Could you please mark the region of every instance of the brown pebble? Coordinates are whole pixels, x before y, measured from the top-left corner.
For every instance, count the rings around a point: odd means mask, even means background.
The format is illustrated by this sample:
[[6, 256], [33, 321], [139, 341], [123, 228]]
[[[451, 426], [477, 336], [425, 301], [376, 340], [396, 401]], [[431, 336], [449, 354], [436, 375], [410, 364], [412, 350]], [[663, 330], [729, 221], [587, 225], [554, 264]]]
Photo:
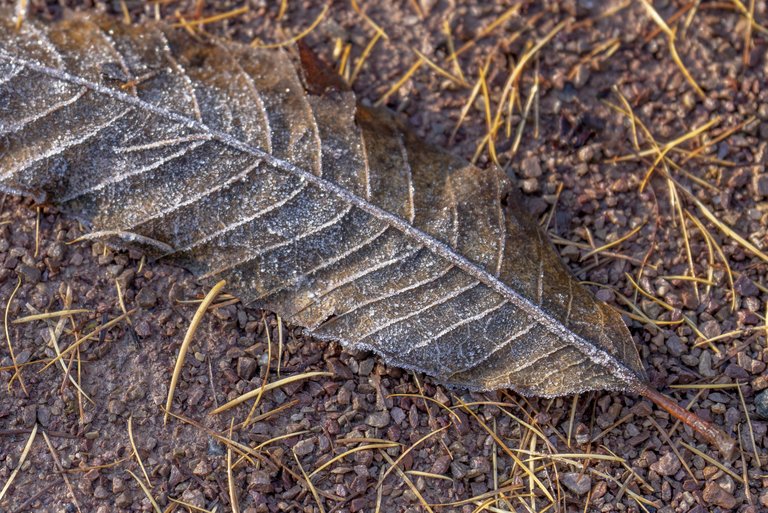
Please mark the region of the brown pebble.
[[736, 506], [736, 500], [734, 496], [723, 489], [720, 485], [713, 481], [709, 481], [705, 486], [702, 496], [707, 503], [716, 505], [724, 509], [731, 510]]

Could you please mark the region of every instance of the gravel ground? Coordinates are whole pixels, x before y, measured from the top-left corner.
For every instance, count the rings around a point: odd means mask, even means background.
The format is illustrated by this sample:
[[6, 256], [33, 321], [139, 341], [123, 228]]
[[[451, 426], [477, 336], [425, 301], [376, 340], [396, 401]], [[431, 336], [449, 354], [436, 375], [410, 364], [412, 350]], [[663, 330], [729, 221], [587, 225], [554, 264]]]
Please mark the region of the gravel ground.
[[[653, 384], [739, 439], [742, 451], [729, 462], [649, 403], [627, 394], [597, 393], [551, 400], [524, 398], [508, 392], [474, 394], [444, 389], [425, 378], [388, 367], [370, 354], [343, 352], [338, 345], [314, 341], [269, 313], [226, 302], [206, 315], [193, 341], [176, 393], [173, 411], [187, 420], [162, 419], [174, 359], [197, 305], [182, 301], [201, 298], [209, 288], [183, 270], [87, 242], [68, 243], [83, 233], [76, 222], [12, 197], [0, 198], [0, 306], [7, 306], [7, 327], [27, 393], [15, 382], [6, 343], [0, 353], [0, 483], [8, 482], [35, 425], [38, 434], [0, 505], [3, 511], [75, 512], [153, 511], [153, 505], [129, 472], [146, 481], [161, 511], [231, 511], [226, 445], [215, 439], [249, 414], [247, 404], [215, 416], [212, 409], [270, 380], [316, 371], [333, 373], [293, 382], [264, 394], [254, 414], [263, 418], [231, 436], [251, 448], [268, 441], [247, 460], [233, 459], [232, 482], [241, 512], [305, 511], [346, 512], [445, 511], [650, 511], [665, 512], [768, 511], [766, 460], [768, 420], [766, 261], [761, 254], [768, 244], [768, 109], [766, 2], [756, 1], [750, 50], [743, 52], [749, 23], [732, 2], [654, 1], [655, 10], [677, 31], [675, 45], [684, 64], [704, 94], [700, 96], [672, 58], [667, 38], [640, 2], [524, 2], [512, 16], [457, 59], [470, 87], [463, 87], [424, 66], [384, 101], [427, 139], [470, 159], [486, 133], [485, 100], [479, 94], [453, 141], [450, 137], [484, 62], [494, 111], [511, 68], [562, 20], [572, 20], [528, 64], [520, 82], [523, 105], [538, 73], [539, 92], [516, 152], [513, 141], [521, 110], [512, 118], [512, 138], [501, 133], [495, 142], [499, 161], [524, 192], [529, 210], [544, 221], [565, 262], [603, 299], [623, 310]], [[375, 46], [353, 85], [362, 101], [377, 102], [416, 60], [415, 48], [456, 75], [443, 25], [448, 22], [456, 48], [475, 37], [510, 6], [415, 0], [362, 6], [390, 37]], [[206, 30], [240, 40], [282, 41], [310, 25], [324, 5], [291, 1], [281, 19], [278, 3], [252, 2], [250, 12], [206, 26]], [[337, 2], [305, 40], [327, 60], [336, 63], [335, 42], [350, 43], [353, 66], [375, 32], [346, 2]], [[57, 339], [61, 349], [123, 314], [118, 293], [132, 314], [84, 343], [75, 358], [44, 370], [41, 361], [56, 356], [52, 341], [59, 319], [12, 324], [13, 320], [37, 312], [86, 309], [61, 321]], [[241, 2], [161, 2], [163, 16], [227, 13]], [[661, 147], [716, 119], [717, 123], [668, 151], [670, 180], [658, 168], [643, 187], [644, 176], [657, 157], [642, 121]], [[62, 8], [32, 0], [34, 15], [56, 17]], [[303, 475], [352, 448], [362, 448], [311, 476], [311, 488]], [[121, 3], [76, 5], [121, 15]], [[135, 21], [144, 16], [143, 2], [124, 2]], [[129, 419], [143, 468], [136, 463], [128, 434]], [[588, 252], [631, 233], [631, 237], [595, 255]], [[278, 378], [276, 341], [284, 345]], [[634, 113], [637, 129], [623, 113], [629, 105]], [[477, 164], [490, 166], [486, 150]], [[720, 229], [707, 213], [733, 230]], [[629, 276], [649, 295], [638, 294]], [[385, 474], [399, 457], [398, 471]]]

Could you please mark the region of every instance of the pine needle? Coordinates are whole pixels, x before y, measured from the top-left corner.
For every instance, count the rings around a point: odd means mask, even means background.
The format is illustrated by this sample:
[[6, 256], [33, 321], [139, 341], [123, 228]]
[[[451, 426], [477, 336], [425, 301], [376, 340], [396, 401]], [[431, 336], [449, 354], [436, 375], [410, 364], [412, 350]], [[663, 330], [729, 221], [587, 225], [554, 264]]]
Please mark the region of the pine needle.
[[273, 389], [279, 388], [287, 384], [297, 381], [316, 377], [329, 376], [334, 374], [330, 372], [325, 372], [315, 371], [287, 377], [277, 381], [269, 383], [265, 385], [240, 396], [217, 408], [210, 413], [213, 415], [218, 414], [253, 398], [263, 393]]
[[168, 397], [166, 403], [166, 412], [164, 416], [164, 424], [167, 422], [168, 414], [172, 407], [173, 397], [182, 369], [185, 357], [194, 335], [208, 307], [213, 301], [226, 284], [226, 280], [221, 280], [208, 293], [196, 311], [180, 348], [169, 388]]
[[36, 436], [38, 428], [38, 424], [36, 422], [23, 449], [21, 455], [17, 464], [0, 492], [0, 502], [4, 497], [25, 461], [28, 455]]

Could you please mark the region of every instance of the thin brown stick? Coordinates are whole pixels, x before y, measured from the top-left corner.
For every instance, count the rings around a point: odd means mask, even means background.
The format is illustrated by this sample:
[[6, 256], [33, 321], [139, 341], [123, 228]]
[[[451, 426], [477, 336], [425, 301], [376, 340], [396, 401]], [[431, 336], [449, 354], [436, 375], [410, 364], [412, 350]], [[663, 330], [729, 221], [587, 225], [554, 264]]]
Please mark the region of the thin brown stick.
[[647, 384], [643, 384], [636, 392], [652, 401], [658, 406], [666, 411], [674, 417], [690, 427], [704, 437], [708, 442], [717, 447], [723, 456], [729, 459], [731, 458], [736, 448], [736, 443], [732, 438], [719, 428], [710, 423], [705, 421], [693, 413], [681, 407], [678, 403], [654, 389]]

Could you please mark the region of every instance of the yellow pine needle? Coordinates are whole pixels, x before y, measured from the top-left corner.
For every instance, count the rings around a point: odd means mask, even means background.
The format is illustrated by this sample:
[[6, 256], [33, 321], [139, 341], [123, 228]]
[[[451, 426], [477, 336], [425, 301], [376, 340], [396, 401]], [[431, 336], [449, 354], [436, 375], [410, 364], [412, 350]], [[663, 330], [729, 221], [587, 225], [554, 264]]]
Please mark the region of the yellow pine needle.
[[137, 476], [130, 470], [126, 470], [126, 472], [133, 477], [133, 478], [139, 485], [147, 498], [150, 502], [155, 512], [156, 513], [163, 513], [161, 509], [154, 498], [146, 484]]
[[375, 103], [375, 107], [380, 107], [386, 104], [391, 96], [395, 94], [411, 77], [420, 68], [424, 61], [420, 57], [405, 73], [396, 83], [392, 85], [388, 91]]
[[329, 9], [329, 4], [326, 3], [317, 17], [305, 30], [285, 41], [277, 43], [267, 44], [263, 44], [257, 39], [252, 42], [250, 46], [264, 48], [275, 48], [289, 46], [297, 42], [305, 37], [315, 29], [322, 21], [325, 17]]
[[243, 422], [243, 426], [247, 427], [251, 422], [252, 417], [260, 403], [265, 388], [269, 377], [272, 357], [272, 347], [271, 332], [269, 326], [266, 321], [266, 317], [262, 318], [267, 338], [267, 365], [262, 382], [262, 386], [258, 389], [259, 393], [256, 397], [254, 403], [249, 411], [245, 421]]
[[84, 309], [67, 309], [59, 311], [42, 313], [31, 315], [16, 319], [12, 321], [12, 324], [19, 324], [42, 320], [50, 319], [54, 318], [85, 313], [92, 313], [92, 310]]
[[385, 471], [382, 480], [386, 478], [391, 472], [398, 463], [409, 453], [423, 442], [435, 435], [444, 431], [450, 427], [450, 424], [443, 427], [436, 429], [425, 435], [419, 439], [402, 452], [395, 461], [393, 466], [392, 466]]
[[[538, 93], [538, 82], [535, 82], [530, 92], [521, 116], [521, 119], [516, 131], [514, 142], [511, 151], [511, 155], [515, 155], [518, 151], [525, 125], [534, 99]], [[511, 115], [508, 119], [508, 135], [511, 128]]]
[[194, 335], [208, 307], [213, 301], [226, 284], [226, 280], [221, 280], [211, 289], [202, 301], [194, 315], [181, 346], [178, 354], [169, 388], [168, 396], [165, 407], [164, 424], [167, 422], [168, 414], [172, 407], [173, 397], [182, 369], [185, 357]]
[[128, 429], [129, 439], [133, 452], [135, 458], [144, 475], [146, 482], [150, 487], [152, 486], [151, 481], [139, 454], [136, 446], [134, 437], [133, 433], [132, 422], [132, 414], [128, 420]]
[[4, 497], [25, 461], [35, 440], [38, 428], [38, 424], [36, 422], [23, 449], [17, 465], [11, 473], [3, 488], [0, 491], [0, 502]]
[[170, 497], [168, 499], [172, 504], [167, 507], [164, 513], [170, 513], [176, 510], [176, 505], [181, 506], [187, 509], [187, 513], [199, 512], [202, 513], [217, 513], [217, 505], [212, 510], [208, 510], [204, 508], [201, 508], [178, 499]]
[[249, 11], [249, 6], [247, 5], [222, 13], [192, 21], [186, 20], [172, 25], [173, 28], [197, 27], [227, 19], [241, 15]]
[[444, 20], [442, 28], [445, 36], [449, 52], [449, 62], [453, 67], [457, 76], [464, 82], [466, 83], [466, 78], [461, 68], [456, 51], [454, 43], [450, 24], [448, 20]]
[[79, 339], [69, 346], [58, 355], [47, 363], [41, 370], [41, 372], [45, 370], [50, 366], [80, 347], [85, 342], [97, 336], [102, 331], [109, 329], [125, 319], [137, 311], [135, 308], [105, 323]]
[[389, 40], [389, 37], [384, 30], [369, 17], [360, 7], [357, 0], [351, 0], [351, 5], [354, 11], [359, 15], [373, 28], [375, 32], [386, 40]]
[[115, 279], [116, 288], [118, 299], [119, 306], [124, 315], [126, 313], [126, 320], [128, 324], [132, 326], [132, 321], [127, 315], [127, 311], [124, 300], [123, 294], [119, 280]]
[[424, 509], [429, 513], [434, 513], [434, 512], [412, 481], [399, 467], [394, 465], [394, 462], [388, 454], [385, 451], [381, 450], [379, 452], [382, 456], [395, 470], [401, 478], [406, 485], [410, 488], [413, 493], [418, 499]]
[[[240, 513], [239, 502], [235, 486], [232, 462], [232, 450], [231, 446], [227, 446], [227, 469], [228, 489], [230, 502], [233, 513]], [[229, 436], [230, 440], [232, 437], [232, 433], [234, 425], [234, 417], [230, 423]]]
[[82, 513], [80, 506], [73, 488], [69, 479], [65, 471], [60, 462], [60, 459], [46, 432], [42, 430], [43, 437], [51, 455], [56, 470], [63, 479], [71, 497], [73, 503], [77, 509], [78, 512]]
[[285, 385], [296, 381], [308, 379], [316, 377], [331, 376], [334, 374], [330, 372], [326, 372], [314, 371], [284, 378], [280, 380], [266, 384], [266, 385], [242, 395], [235, 399], [217, 408], [210, 413], [213, 415], [218, 414], [253, 398], [263, 393], [273, 389], [279, 388]]
[[300, 462], [298, 457], [292, 449], [292, 454], [309, 489], [321, 513], [326, 513], [323, 506], [319, 495], [310, 478], [306, 473], [303, 467]]
[[[712, 235], [699, 219], [694, 216], [689, 212], [686, 211], [687, 215], [704, 236], [708, 244], [708, 248], [711, 253], [712, 249], [717, 253], [725, 268], [731, 294], [731, 305], [732, 311], [736, 311], [738, 306], [738, 302], [733, 275], [730, 265], [727, 258], [720, 245], [717, 243]], [[712, 269], [712, 265], [710, 265], [710, 270]]]
[[16, 0], [15, 12], [16, 18], [15, 28], [17, 32], [20, 30], [27, 16], [27, 12], [28, 0]]
[[[638, 292], [648, 299], [669, 311], [673, 311], [676, 309], [664, 301], [654, 296], [641, 287], [635, 281], [629, 273], [624, 273], [627, 279]], [[702, 339], [708, 338], [704, 336], [693, 321], [685, 315], [682, 316], [683, 321], [693, 330], [696, 335]], [[712, 345], [711, 349], [719, 355], [721, 351]]]
[[491, 59], [491, 55], [489, 55], [484, 64], [479, 70], [478, 78], [463, 107], [460, 113], [459, 118], [449, 139], [449, 145], [452, 144], [459, 129], [474, 104], [477, 97], [481, 90], [481, 77], [485, 77], [487, 74]]
[[321, 465], [309, 474], [310, 479], [335, 463], [355, 453], [368, 450], [390, 448], [399, 446], [399, 444], [395, 442], [387, 442], [383, 443], [377, 443], [362, 445], [348, 450], [334, 457], [325, 463]]
[[[503, 14], [479, 32], [476, 38], [462, 45], [455, 53], [457, 57], [477, 44], [477, 42], [488, 35], [520, 10], [522, 4], [518, 3], [510, 8]], [[385, 105], [391, 96], [401, 88], [410, 78], [425, 62], [423, 59], [419, 58], [406, 72], [374, 105], [378, 107]], [[376, 28], [380, 29], [371, 19], [370, 23]], [[362, 15], [362, 11], [357, 7], [357, 12]], [[538, 19], [542, 16], [537, 14], [534, 18]], [[353, 7], [358, 4], [353, 1]], [[533, 23], [533, 17], [531, 21]]]
[[680, 444], [687, 449], [693, 453], [699, 456], [709, 463], [713, 465], [725, 473], [731, 476], [743, 486], [745, 486], [744, 478], [732, 470], [721, 463], [721, 462], [696, 448], [685, 442], [681, 441]]
[[675, 44], [675, 32], [670, 28], [648, 0], [641, 0], [642, 4], [651, 18], [667, 36], [668, 40], [669, 49], [673, 60], [680, 70], [684, 77], [703, 100], [707, 96], [689, 72], [682, 61], [677, 51]]
[[9, 380], [8, 387], [8, 391], [10, 392], [12, 384], [15, 379], [18, 379], [23, 391], [27, 396], [29, 395], [20, 372], [20, 368], [16, 360], [15, 354], [11, 340], [10, 333], [8, 326], [8, 320], [11, 304], [14, 297], [21, 286], [22, 282], [21, 275], [18, 275], [18, 282], [8, 299], [4, 315], [4, 330], [6, 339], [14, 370], [14, 376]]
[[[448, 503], [440, 503], [432, 504], [433, 506], [442, 508], [445, 507], [456, 507], [476, 503], [492, 497], [495, 502], [499, 497], [503, 497], [508, 492], [513, 492], [523, 487], [518, 483], [511, 483], [501, 487], [497, 490], [493, 490], [474, 496], [470, 498]], [[406, 473], [412, 473], [415, 471], [409, 471]]]
[[283, 353], [284, 347], [283, 328], [281, 316], [277, 315], [278, 337], [278, 349], [276, 369], [278, 378], [280, 377], [282, 362]]
[[448, 476], [442, 475], [426, 472], [414, 470], [409, 470], [404, 472], [409, 475], [413, 475], [419, 477], [424, 477], [428, 478], [444, 480], [452, 482], [455, 480]]
[[[522, 56], [510, 74], [503, 88], [499, 105], [493, 125], [497, 126], [500, 122], [505, 101], [513, 102], [514, 100], [512, 93], [513, 88], [517, 86], [519, 80], [528, 62], [570, 22], [566, 20], [559, 23], [547, 34]], [[495, 138], [495, 133], [494, 131], [491, 138]]]
[[[555, 503], [555, 499], [535, 474], [531, 472], [527, 465], [504, 443], [498, 435], [485, 424], [479, 416], [468, 407], [462, 408], [473, 417], [478, 423], [491, 437], [496, 443], [513, 461], [531, 479], [547, 498], [550, 502]], [[459, 399], [463, 406], [464, 402]]]
[[585, 260], [594, 255], [599, 254], [606, 250], [619, 245], [627, 240], [633, 236], [641, 230], [647, 223], [647, 221], [643, 221], [643, 223], [639, 225], [635, 228], [626, 234], [619, 238], [609, 243], [603, 245], [594, 249], [583, 256], [581, 260]]
[[435, 63], [435, 62], [428, 57], [417, 49], [412, 47], [411, 50], [431, 68], [438, 74], [462, 87], [469, 87], [469, 85], [466, 81], [459, 77], [455, 76]]
[[349, 76], [348, 84], [353, 85], [362, 70], [363, 66], [373, 49], [379, 41], [383, 36], [379, 31], [374, 36], [369, 42], [361, 54], [357, 61], [350, 77]]
[[278, 21], [282, 20], [287, 11], [288, 5], [288, 1], [286, 0], [281, 0], [279, 10], [276, 19]]

